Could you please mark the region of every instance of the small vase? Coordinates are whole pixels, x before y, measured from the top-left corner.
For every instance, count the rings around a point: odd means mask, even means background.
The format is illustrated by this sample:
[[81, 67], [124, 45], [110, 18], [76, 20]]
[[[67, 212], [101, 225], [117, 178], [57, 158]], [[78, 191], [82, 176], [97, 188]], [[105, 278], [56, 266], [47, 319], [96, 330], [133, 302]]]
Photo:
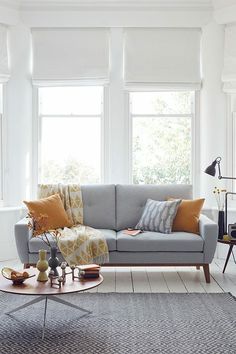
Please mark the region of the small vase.
[[48, 263], [51, 269], [49, 270], [52, 271], [54, 274], [54, 276], [59, 276], [59, 274], [57, 268], [58, 267], [60, 263], [58, 258], [57, 257], [57, 247], [51, 247], [51, 255], [48, 261]]
[[48, 281], [48, 276], [46, 272], [46, 271], [48, 268], [48, 260], [47, 262], [46, 257], [47, 253], [46, 250], [39, 250], [39, 259], [36, 265], [37, 269], [39, 270], [39, 272], [38, 276], [37, 281], [44, 282]]
[[223, 239], [224, 233], [224, 212], [223, 210], [219, 210], [218, 213], [218, 239]]

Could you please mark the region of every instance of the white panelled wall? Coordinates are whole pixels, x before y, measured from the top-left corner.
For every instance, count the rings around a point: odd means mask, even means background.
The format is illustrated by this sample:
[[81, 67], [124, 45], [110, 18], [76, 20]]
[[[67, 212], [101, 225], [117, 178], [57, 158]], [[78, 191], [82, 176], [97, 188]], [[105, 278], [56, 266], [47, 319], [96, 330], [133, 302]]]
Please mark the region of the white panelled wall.
[[[129, 143], [128, 94], [124, 89], [123, 76], [123, 27], [197, 27], [202, 28], [202, 61], [203, 83], [200, 100], [200, 149], [198, 158], [200, 165], [197, 169], [200, 181], [199, 195], [207, 196], [207, 206], [212, 207], [215, 203], [212, 197], [212, 189], [217, 181], [202, 172], [218, 154], [226, 161], [226, 108], [225, 95], [222, 90], [221, 74], [222, 74], [224, 42], [224, 26], [216, 23], [208, 10], [202, 13], [195, 11], [181, 13], [180, 9], [174, 12], [166, 11], [155, 13], [138, 11], [134, 12], [109, 12], [102, 11], [92, 12], [86, 17], [85, 13], [47, 11], [47, 13], [27, 12], [21, 13], [21, 20], [24, 24], [19, 22], [15, 13], [6, 13], [6, 19], [5, 24], [9, 25], [9, 41], [11, 72], [11, 77], [6, 87], [6, 102], [5, 109], [6, 127], [5, 134], [6, 146], [4, 180], [4, 202], [7, 207], [17, 207], [22, 205], [22, 200], [31, 196], [32, 181], [32, 151], [33, 147], [32, 126], [33, 118], [31, 68], [31, 27], [87, 27], [111, 27], [110, 34], [110, 56], [111, 64], [109, 88], [105, 88], [106, 103], [105, 108], [105, 134], [108, 142], [105, 148], [105, 182], [110, 183], [128, 183], [129, 169]], [[16, 209], [9, 209], [0, 210], [0, 249], [6, 247], [6, 253], [0, 253], [0, 260], [8, 259], [15, 257], [13, 225], [21, 215]], [[0, 22], [4, 23], [3, 13], [0, 13]], [[226, 163], [221, 168], [226, 169]], [[5, 246], [9, 240], [9, 247]]]
[[[203, 171], [218, 156], [222, 156], [222, 171], [226, 171], [226, 97], [222, 89], [223, 86], [221, 78], [223, 67], [224, 39], [224, 26], [216, 24], [217, 23], [213, 21], [202, 27], [202, 72], [203, 80], [200, 98], [200, 171]], [[214, 196], [212, 192], [215, 186], [225, 186], [225, 181], [220, 181], [203, 173], [200, 173], [201, 189], [200, 187], [201, 195], [207, 196], [206, 205], [208, 207], [216, 206]]]

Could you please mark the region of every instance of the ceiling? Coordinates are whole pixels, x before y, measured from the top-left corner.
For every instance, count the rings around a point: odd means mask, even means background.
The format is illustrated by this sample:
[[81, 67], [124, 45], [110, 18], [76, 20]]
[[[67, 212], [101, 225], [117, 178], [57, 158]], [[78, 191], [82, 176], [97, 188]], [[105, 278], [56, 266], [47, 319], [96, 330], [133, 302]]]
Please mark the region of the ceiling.
[[136, 8], [152, 8], [181, 9], [212, 9], [212, 0], [0, 0], [0, 4], [8, 7], [22, 9], [29, 9], [34, 8], [34, 9], [42, 7], [44, 8], [53, 6], [54, 8], [63, 6], [72, 7], [92, 7], [94, 6], [104, 8], [104, 7], [119, 8], [117, 7], [125, 8], [129, 7]]

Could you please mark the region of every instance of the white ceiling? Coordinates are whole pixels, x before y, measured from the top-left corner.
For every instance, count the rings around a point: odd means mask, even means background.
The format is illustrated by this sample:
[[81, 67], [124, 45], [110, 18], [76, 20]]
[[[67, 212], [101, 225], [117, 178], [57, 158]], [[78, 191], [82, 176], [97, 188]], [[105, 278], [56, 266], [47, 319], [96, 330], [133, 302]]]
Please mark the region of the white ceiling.
[[27, 9], [44, 7], [59, 7], [64, 6], [71, 7], [94, 7], [94, 6], [103, 8], [106, 7], [110, 7], [114, 8], [118, 7], [125, 8], [129, 7], [138, 8], [151, 8], [182, 9], [208, 9], [212, 8], [212, 0], [0, 0], [0, 5], [2, 5], [13, 8], [20, 8]]
[[215, 9], [220, 9], [235, 5], [236, 5], [236, 0], [212, 0], [213, 5]]

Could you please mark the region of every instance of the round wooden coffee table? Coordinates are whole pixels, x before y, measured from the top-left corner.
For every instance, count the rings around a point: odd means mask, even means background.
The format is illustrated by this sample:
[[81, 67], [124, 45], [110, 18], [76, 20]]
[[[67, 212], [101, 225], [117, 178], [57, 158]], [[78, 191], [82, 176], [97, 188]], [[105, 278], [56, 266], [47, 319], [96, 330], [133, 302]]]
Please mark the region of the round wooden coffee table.
[[99, 278], [86, 280], [78, 279], [72, 280], [72, 275], [67, 275], [65, 284], [60, 288], [56, 286], [51, 287], [50, 282], [43, 283], [37, 281], [38, 269], [23, 269], [31, 274], [36, 274], [36, 276], [28, 279], [21, 285], [14, 285], [11, 281], [4, 278], [2, 274], [0, 274], [0, 291], [17, 295], [25, 295], [36, 296], [36, 298], [23, 305], [20, 306], [5, 313], [8, 315], [32, 305], [41, 301], [45, 300], [43, 326], [42, 339], [44, 339], [45, 334], [45, 330], [47, 307], [47, 303], [49, 299], [53, 301], [73, 308], [81, 311], [85, 313], [82, 317], [86, 314], [91, 314], [91, 311], [89, 311], [73, 304], [58, 297], [58, 295], [81, 292], [87, 290], [91, 289], [100, 285], [103, 281], [103, 278], [100, 274]]

